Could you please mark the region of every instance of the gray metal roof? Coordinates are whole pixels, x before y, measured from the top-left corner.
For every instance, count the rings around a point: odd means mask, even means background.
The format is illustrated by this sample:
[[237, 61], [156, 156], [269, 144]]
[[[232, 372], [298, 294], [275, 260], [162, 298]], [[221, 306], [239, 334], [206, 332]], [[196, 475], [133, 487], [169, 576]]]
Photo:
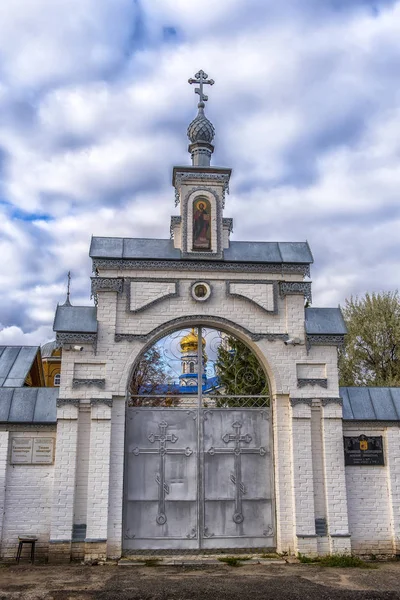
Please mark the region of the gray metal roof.
[[46, 358], [51, 357], [53, 351], [57, 348], [57, 344], [56, 340], [52, 340], [52, 341], [46, 343], [42, 346], [41, 347], [41, 352], [42, 358]]
[[378, 420], [391, 421], [400, 421], [400, 387], [340, 387], [340, 395], [343, 400], [343, 420], [365, 420], [374, 421]]
[[53, 330], [57, 332], [68, 332], [91, 333], [97, 333], [97, 311], [96, 307], [84, 306], [74, 306], [62, 305], [57, 307], [53, 326]]
[[347, 333], [347, 329], [340, 308], [305, 308], [305, 325], [306, 333], [310, 335], [343, 335]]
[[24, 387], [20, 388], [0, 388], [0, 423], [42, 423], [55, 424], [57, 419], [57, 411], [56, 407], [59, 390], [58, 388], [37, 388]]
[[[131, 259], [168, 260], [181, 260], [181, 251], [173, 246], [173, 241], [169, 239], [123, 238], [93, 237], [91, 243], [89, 254], [91, 258]], [[308, 264], [313, 263], [313, 258], [307, 242], [260, 242], [232, 241], [229, 248], [224, 250], [224, 261], [231, 262], [292, 263]]]
[[0, 387], [16, 387], [23, 386], [26, 378], [31, 368], [36, 356], [39, 351], [39, 346], [0, 346]]

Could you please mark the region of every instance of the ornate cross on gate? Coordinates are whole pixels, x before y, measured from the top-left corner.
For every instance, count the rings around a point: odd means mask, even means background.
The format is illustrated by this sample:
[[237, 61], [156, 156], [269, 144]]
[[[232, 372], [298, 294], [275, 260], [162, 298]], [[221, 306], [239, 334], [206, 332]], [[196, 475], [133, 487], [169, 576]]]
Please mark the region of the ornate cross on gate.
[[203, 93], [203, 85], [206, 84], [212, 85], [215, 83], [213, 79], [208, 79], [208, 74], [201, 70], [195, 74], [195, 78], [190, 78], [188, 81], [189, 84], [199, 84], [199, 88], [195, 88], [195, 93], [199, 94], [200, 98], [199, 101], [199, 105], [202, 104], [204, 109], [204, 102], [208, 100], [208, 96]]
[[188, 447], [184, 449], [172, 448], [166, 446], [167, 442], [176, 443], [179, 438], [174, 434], [167, 434], [166, 431], [169, 426], [164, 420], [158, 424], [160, 430], [159, 434], [149, 433], [148, 440], [152, 443], [159, 442], [159, 448], [133, 448], [132, 453], [136, 456], [143, 454], [160, 454], [159, 472], [156, 476], [155, 480], [159, 487], [158, 514], [155, 521], [160, 525], [164, 525], [167, 521], [165, 509], [165, 497], [170, 491], [169, 486], [165, 480], [165, 458], [167, 454], [184, 455], [188, 457], [194, 453], [192, 449]]
[[241, 434], [242, 423], [237, 421], [232, 424], [235, 434], [227, 433], [222, 436], [223, 442], [227, 444], [231, 441], [235, 443], [234, 447], [226, 448], [217, 448], [211, 447], [207, 452], [212, 456], [215, 454], [234, 454], [234, 473], [231, 473], [230, 478], [231, 482], [235, 485], [235, 512], [233, 516], [233, 521], [237, 524], [243, 523], [244, 519], [242, 508], [242, 496], [246, 494], [246, 490], [245, 486], [241, 480], [241, 454], [257, 454], [264, 456], [267, 452], [264, 447], [254, 448], [246, 448], [241, 445], [242, 443], [249, 444], [252, 440], [251, 434]]

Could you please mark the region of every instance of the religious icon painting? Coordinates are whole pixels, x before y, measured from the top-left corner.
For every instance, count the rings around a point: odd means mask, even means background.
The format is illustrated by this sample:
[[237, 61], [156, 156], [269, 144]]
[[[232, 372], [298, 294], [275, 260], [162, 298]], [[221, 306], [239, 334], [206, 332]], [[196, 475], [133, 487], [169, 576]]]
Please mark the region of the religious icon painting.
[[211, 250], [211, 206], [209, 200], [201, 198], [195, 200], [193, 204], [193, 250]]

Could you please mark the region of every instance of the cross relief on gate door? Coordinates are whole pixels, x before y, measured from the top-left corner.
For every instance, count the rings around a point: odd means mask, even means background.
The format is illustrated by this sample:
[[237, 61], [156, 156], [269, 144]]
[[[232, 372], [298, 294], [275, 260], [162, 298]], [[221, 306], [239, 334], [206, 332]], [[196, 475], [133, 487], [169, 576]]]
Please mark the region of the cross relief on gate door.
[[241, 434], [242, 423], [237, 421], [231, 424], [236, 433], [226, 433], [222, 436], [222, 440], [226, 445], [234, 441], [234, 447], [227, 448], [227, 447], [220, 448], [210, 447], [207, 453], [212, 456], [216, 454], [234, 454], [234, 471], [230, 476], [230, 481], [235, 485], [235, 511], [233, 517], [233, 521], [237, 524], [241, 524], [244, 520], [242, 508], [242, 496], [246, 494], [246, 487], [242, 481], [241, 466], [241, 454], [257, 454], [264, 456], [267, 452], [264, 447], [254, 448], [243, 447], [242, 444], [249, 444], [252, 440], [251, 434]]
[[183, 449], [167, 447], [167, 442], [174, 444], [180, 439], [174, 434], [167, 434], [166, 431], [169, 426], [164, 420], [158, 424], [160, 430], [159, 434], [149, 433], [148, 440], [153, 444], [159, 442], [158, 448], [134, 448], [132, 452], [135, 456], [142, 454], [160, 454], [159, 472], [156, 476], [155, 480], [158, 485], [158, 513], [156, 519], [157, 524], [164, 525], [167, 521], [165, 502], [165, 497], [169, 494], [170, 490], [168, 483], [165, 480], [165, 460], [167, 454], [182, 455], [188, 457], [193, 454], [193, 450], [188, 447]]

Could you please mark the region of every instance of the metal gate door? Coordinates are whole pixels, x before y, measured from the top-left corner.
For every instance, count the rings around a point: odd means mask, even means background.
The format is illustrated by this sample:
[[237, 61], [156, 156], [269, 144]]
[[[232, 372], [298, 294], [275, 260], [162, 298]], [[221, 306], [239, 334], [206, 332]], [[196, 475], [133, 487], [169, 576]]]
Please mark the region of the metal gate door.
[[[231, 407], [223, 395], [214, 400], [212, 395], [204, 396], [200, 385], [196, 406], [176, 407], [128, 407], [126, 425], [124, 527], [123, 545], [125, 551], [152, 549], [184, 549], [275, 547], [273, 498], [271, 476], [270, 410], [268, 406], [241, 407], [240, 404], [252, 404], [248, 395], [236, 400], [237, 406]], [[262, 404], [258, 395], [256, 404]]]

